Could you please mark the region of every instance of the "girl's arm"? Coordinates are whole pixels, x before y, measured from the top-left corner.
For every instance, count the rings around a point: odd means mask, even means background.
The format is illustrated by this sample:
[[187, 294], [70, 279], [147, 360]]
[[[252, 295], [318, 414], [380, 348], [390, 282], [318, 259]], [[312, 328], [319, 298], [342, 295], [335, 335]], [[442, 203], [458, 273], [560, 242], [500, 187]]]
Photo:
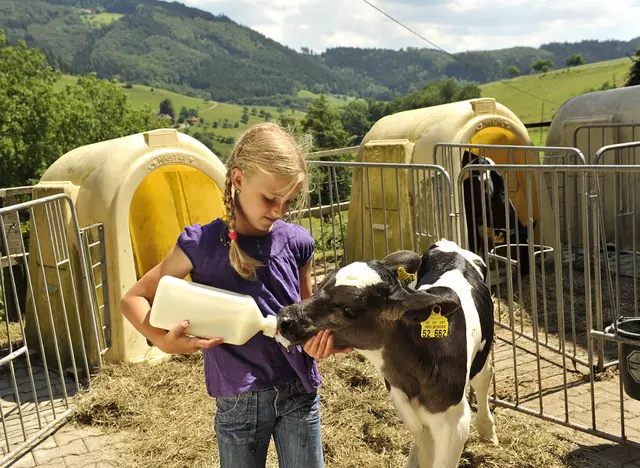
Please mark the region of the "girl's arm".
[[[335, 353], [348, 353], [352, 351], [352, 348], [333, 348], [333, 334], [328, 330], [323, 330], [305, 343], [303, 349], [309, 355], [317, 359], [321, 358], [325, 358]], [[311, 261], [309, 262], [300, 269], [300, 279], [301, 299], [305, 299], [312, 295]]]
[[312, 288], [311, 265], [311, 260], [300, 269], [300, 291], [301, 299], [304, 300], [312, 295]]
[[165, 353], [176, 354], [192, 353], [202, 348], [209, 348], [222, 343], [222, 339], [203, 339], [184, 335], [184, 331], [189, 325], [187, 321], [183, 321], [168, 331], [154, 327], [149, 322], [149, 314], [159, 281], [163, 276], [170, 275], [181, 279], [191, 272], [192, 266], [190, 261], [180, 248], [175, 246], [162, 261], [139, 279], [123, 297], [121, 301], [121, 310], [124, 315], [140, 333]]

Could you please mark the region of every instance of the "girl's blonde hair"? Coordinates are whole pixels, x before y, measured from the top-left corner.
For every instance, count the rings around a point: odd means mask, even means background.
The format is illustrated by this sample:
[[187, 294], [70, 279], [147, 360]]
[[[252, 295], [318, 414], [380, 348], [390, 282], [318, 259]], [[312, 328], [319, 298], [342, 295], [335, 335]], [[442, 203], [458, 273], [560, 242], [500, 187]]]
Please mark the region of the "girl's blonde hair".
[[[230, 262], [232, 266], [244, 279], [251, 280], [255, 278], [256, 269], [262, 264], [242, 250], [236, 238], [235, 228], [236, 216], [235, 195], [236, 191], [232, 181], [232, 169], [237, 168], [243, 171], [244, 175], [250, 177], [258, 172], [290, 178], [291, 182], [283, 188], [279, 195], [286, 196], [290, 195], [294, 190], [299, 189], [298, 196], [307, 194], [308, 186], [308, 173], [304, 145], [296, 141], [291, 134], [272, 121], [251, 126], [238, 140], [228, 161], [224, 194], [224, 201], [227, 213], [226, 218], [230, 236]], [[301, 208], [299, 202], [296, 207]], [[307, 200], [303, 195], [302, 200]]]

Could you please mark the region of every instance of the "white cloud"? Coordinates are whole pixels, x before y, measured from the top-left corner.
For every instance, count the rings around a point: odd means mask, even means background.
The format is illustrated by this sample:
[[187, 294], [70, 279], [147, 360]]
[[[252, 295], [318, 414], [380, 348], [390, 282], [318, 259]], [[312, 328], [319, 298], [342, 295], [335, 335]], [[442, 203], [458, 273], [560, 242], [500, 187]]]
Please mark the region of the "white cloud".
[[[508, 4], [500, 0], [369, 0], [369, 1], [429, 40], [450, 52], [470, 50], [495, 49], [516, 46], [537, 46], [547, 42], [579, 41], [585, 39], [613, 39], [628, 40], [639, 35], [637, 20], [640, 16], [640, 0], [580, 0], [509, 0]], [[306, 46], [319, 53], [327, 48], [341, 46], [375, 47], [397, 49], [403, 47], [432, 47], [361, 0], [270, 0], [266, 2], [258, 0], [183, 0], [187, 4], [217, 14], [224, 14], [236, 22], [250, 27], [281, 43], [297, 50]]]

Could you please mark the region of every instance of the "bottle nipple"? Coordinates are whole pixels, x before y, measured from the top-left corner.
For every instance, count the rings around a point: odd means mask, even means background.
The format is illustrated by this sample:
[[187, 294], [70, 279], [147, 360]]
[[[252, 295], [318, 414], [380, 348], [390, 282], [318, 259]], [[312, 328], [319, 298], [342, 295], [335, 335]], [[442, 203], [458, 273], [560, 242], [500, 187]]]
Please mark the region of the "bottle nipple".
[[269, 315], [265, 317], [265, 319], [266, 325], [263, 331], [263, 335], [274, 338], [277, 332], [277, 317], [273, 315]]

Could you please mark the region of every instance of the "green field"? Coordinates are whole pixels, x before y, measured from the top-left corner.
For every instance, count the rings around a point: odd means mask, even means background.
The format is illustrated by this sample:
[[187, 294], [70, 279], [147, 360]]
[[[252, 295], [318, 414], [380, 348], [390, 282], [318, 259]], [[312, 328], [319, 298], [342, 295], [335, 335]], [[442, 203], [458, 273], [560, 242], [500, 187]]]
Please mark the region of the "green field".
[[[335, 107], [342, 107], [346, 105], [350, 101], [354, 99], [353, 97], [345, 96], [330, 95], [327, 96], [330, 106]], [[300, 90], [297, 95], [302, 98], [309, 98], [316, 99], [321, 95], [310, 92], [306, 90]]]
[[[129, 94], [132, 105], [136, 108], [142, 108], [147, 104], [154, 112], [159, 112], [159, 104], [167, 98], [171, 100], [176, 116], [183, 106], [189, 109], [198, 109], [198, 115], [205, 121], [201, 124], [193, 125], [186, 124], [187, 132], [193, 135], [196, 132], [207, 133], [215, 137], [219, 136], [226, 138], [231, 137], [236, 138], [251, 125], [266, 120], [258, 115], [261, 110], [276, 117], [280, 114], [278, 107], [268, 106], [243, 106], [217, 102], [188, 96], [157, 88], [134, 84], [131, 88], [122, 88]], [[78, 77], [68, 75], [64, 75], [55, 85], [55, 90], [61, 90], [67, 85], [74, 85]], [[215, 153], [228, 154], [232, 151], [233, 145], [214, 141]], [[283, 112], [299, 120], [303, 118], [305, 113], [298, 110], [283, 109]], [[243, 107], [247, 107], [249, 111], [249, 121], [247, 125], [241, 122]], [[331, 97], [331, 105], [344, 105], [346, 101], [336, 97]], [[230, 124], [229, 128], [223, 128], [222, 124], [226, 121]], [[218, 123], [217, 129], [212, 127], [214, 121]], [[238, 122], [238, 128], [235, 127], [235, 122]], [[255, 108], [255, 116], [253, 112]]]
[[113, 22], [118, 20], [124, 16], [123, 14], [113, 13], [101, 13], [92, 15], [83, 14], [80, 16], [83, 22], [89, 26], [98, 28], [103, 26], [107, 26]]
[[503, 81], [534, 95], [546, 99], [546, 102], [516, 90], [500, 82], [493, 82], [481, 86], [482, 97], [492, 97], [510, 109], [525, 123], [545, 121], [550, 121], [560, 106], [570, 98], [583, 93], [587, 90], [600, 88], [607, 81], [619, 87], [623, 85], [631, 65], [630, 60], [625, 58], [591, 64], [549, 72], [545, 74], [529, 75]]
[[[550, 121], [560, 106], [570, 98], [590, 90], [599, 89], [606, 81], [620, 88], [623, 84], [631, 64], [626, 58], [559, 70], [541, 74], [523, 76], [501, 82], [493, 82], [480, 86], [483, 97], [492, 97], [511, 110], [525, 123]], [[184, 107], [197, 109], [204, 122], [193, 126], [187, 124], [187, 129], [182, 129], [193, 135], [196, 132], [207, 133], [213, 136], [215, 153], [230, 154], [233, 144], [217, 142], [216, 137], [235, 138], [248, 127], [241, 122], [243, 106], [216, 102], [183, 95], [162, 89], [134, 84], [132, 88], [124, 88], [131, 98], [132, 105], [137, 108], [142, 108], [145, 104], [158, 113], [160, 102], [167, 98], [171, 99], [176, 115]], [[263, 121], [264, 117], [257, 115], [261, 110], [277, 118], [280, 109], [270, 106], [247, 106], [250, 112], [248, 125]], [[545, 145], [547, 128], [529, 130], [535, 145]], [[337, 107], [345, 106], [352, 98], [344, 96], [328, 96], [330, 105]], [[76, 76], [63, 75], [62, 79], [56, 84], [56, 89], [61, 89], [66, 85], [75, 84]], [[290, 109], [282, 110], [298, 120], [304, 117], [304, 112]], [[298, 91], [298, 97], [316, 98], [318, 95], [306, 90]], [[503, 83], [506, 83], [546, 100], [545, 101], [519, 91]], [[221, 127], [224, 121], [229, 128]], [[217, 128], [213, 128], [213, 122], [217, 122]]]

